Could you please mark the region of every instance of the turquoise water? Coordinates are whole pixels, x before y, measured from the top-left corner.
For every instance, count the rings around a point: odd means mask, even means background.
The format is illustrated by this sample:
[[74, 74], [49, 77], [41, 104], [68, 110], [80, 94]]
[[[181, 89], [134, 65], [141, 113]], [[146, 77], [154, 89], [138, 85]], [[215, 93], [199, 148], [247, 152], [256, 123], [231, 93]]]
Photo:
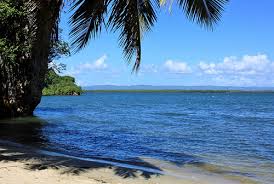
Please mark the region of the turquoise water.
[[81, 96], [61, 96], [43, 97], [42, 101], [35, 112], [36, 116], [40, 118], [42, 123], [38, 124], [32, 123], [26, 126], [1, 124], [0, 134], [2, 138], [8, 138], [26, 144], [30, 144], [44, 148], [57, 150], [63, 153], [88, 158], [99, 158], [131, 162], [137, 164], [142, 162], [143, 158], [150, 158], [158, 160], [163, 160], [180, 167], [192, 165], [214, 172], [235, 176], [245, 177], [259, 183], [274, 183], [274, 94], [266, 93], [87, 93]]

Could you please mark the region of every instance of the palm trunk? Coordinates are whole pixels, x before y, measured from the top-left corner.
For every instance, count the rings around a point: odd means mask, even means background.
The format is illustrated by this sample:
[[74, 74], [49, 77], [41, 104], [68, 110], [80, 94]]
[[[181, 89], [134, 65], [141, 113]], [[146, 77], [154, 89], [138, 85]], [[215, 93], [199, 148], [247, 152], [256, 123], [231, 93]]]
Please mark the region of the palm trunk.
[[[0, 68], [1, 72], [0, 81], [0, 118], [11, 117], [26, 116], [33, 115], [33, 111], [40, 102], [41, 99], [45, 76], [48, 68], [48, 57], [52, 31], [58, 18], [61, 3], [60, 0], [34, 0], [33, 2], [37, 7], [35, 14], [35, 20], [31, 29], [36, 28], [32, 31], [33, 33], [30, 39], [33, 40], [30, 54], [26, 54], [22, 56], [14, 63], [6, 62], [0, 59]], [[29, 22], [33, 22], [33, 20], [29, 20]], [[29, 18], [34, 18], [30, 16]]]

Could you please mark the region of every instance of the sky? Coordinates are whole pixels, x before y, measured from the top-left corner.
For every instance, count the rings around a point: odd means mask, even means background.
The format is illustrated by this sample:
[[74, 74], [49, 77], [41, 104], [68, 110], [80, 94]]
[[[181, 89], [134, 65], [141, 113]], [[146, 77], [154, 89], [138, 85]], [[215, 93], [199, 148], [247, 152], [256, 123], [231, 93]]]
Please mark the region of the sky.
[[[133, 64], [128, 64], [124, 58], [122, 51], [118, 43], [118, 34], [103, 30], [99, 37], [90, 41], [87, 47], [79, 52], [69, 57], [63, 58], [55, 62], [67, 64], [67, 68], [62, 75], [70, 75], [76, 78], [76, 83], [82, 86], [103, 85], [169, 85], [192, 86], [235, 86], [274, 87], [274, 0], [268, 0], [253, 1], [249, 0], [231, 0], [226, 7], [220, 22], [215, 27], [213, 31], [207, 30], [192, 22], [187, 19], [181, 9], [175, 4], [170, 13], [167, 8], [161, 10], [158, 14], [158, 21], [150, 32], [146, 33], [142, 42], [142, 62], [140, 70], [137, 74], [131, 73]], [[68, 24], [69, 14], [65, 10], [62, 14], [61, 21], [62, 35], [65, 40], [69, 41], [68, 33], [70, 28]]]

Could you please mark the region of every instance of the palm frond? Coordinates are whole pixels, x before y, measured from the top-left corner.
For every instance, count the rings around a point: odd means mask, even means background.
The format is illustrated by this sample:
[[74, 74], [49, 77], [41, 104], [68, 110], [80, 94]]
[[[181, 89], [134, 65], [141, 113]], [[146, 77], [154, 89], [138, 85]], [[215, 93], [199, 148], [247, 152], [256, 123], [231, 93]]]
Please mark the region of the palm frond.
[[91, 37], [95, 38], [99, 32], [100, 34], [105, 17], [106, 12], [107, 14], [107, 8], [110, 0], [74, 0], [73, 5], [71, 9], [72, 12], [73, 10], [73, 14], [70, 19], [70, 23], [72, 27], [70, 34], [72, 38], [72, 47], [76, 49], [77, 52], [79, 50], [86, 46]]
[[155, 7], [153, 7], [159, 3], [153, 3], [149, 0], [114, 0], [112, 6], [112, 11], [109, 18], [108, 25], [114, 31], [120, 30], [119, 42], [121, 47], [122, 47], [126, 58], [129, 63], [135, 54], [136, 58], [133, 68], [133, 71], [138, 71], [140, 65], [141, 59], [141, 41], [143, 33], [150, 30], [156, 20], [156, 12], [154, 11]]
[[[150, 30], [156, 21], [157, 18], [155, 10], [160, 6], [164, 5], [169, 1], [171, 6], [173, 0], [72, 0], [72, 6], [71, 11], [73, 11], [70, 21], [72, 28], [70, 35], [72, 38], [72, 45], [77, 51], [85, 47], [90, 39], [96, 37], [101, 31], [106, 19], [108, 19], [106, 27], [115, 32], [120, 31], [119, 39], [119, 43], [123, 50], [126, 59], [129, 63], [134, 55], [136, 59], [133, 67], [133, 71], [138, 71], [141, 60], [141, 41], [144, 33]], [[189, 19], [203, 26], [211, 28], [218, 22], [225, 5], [229, 0], [177, 0], [178, 4], [184, 11]], [[107, 15], [108, 7], [111, 7], [111, 12]]]
[[230, 0], [178, 0], [179, 5], [180, 5], [186, 14], [187, 18], [203, 26], [211, 28], [220, 20], [221, 14], [223, 10], [225, 5]]

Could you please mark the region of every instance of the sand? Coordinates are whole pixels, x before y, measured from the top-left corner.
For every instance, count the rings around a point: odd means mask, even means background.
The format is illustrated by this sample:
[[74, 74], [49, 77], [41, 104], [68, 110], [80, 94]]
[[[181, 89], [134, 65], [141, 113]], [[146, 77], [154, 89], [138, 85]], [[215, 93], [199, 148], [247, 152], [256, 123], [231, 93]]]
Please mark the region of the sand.
[[173, 169], [177, 166], [171, 167], [166, 167], [166, 164], [151, 160], [146, 160], [161, 169], [161, 173], [156, 173], [144, 171], [136, 169], [117, 166], [110, 164], [87, 161], [74, 158], [70, 158], [62, 156], [53, 156], [41, 153], [42, 152], [26, 147], [16, 146], [2, 143], [0, 146], [0, 183], [3, 184], [239, 184], [250, 183], [245, 181], [235, 180], [229, 180], [218, 175], [194, 173], [190, 170], [182, 168], [183, 169]]

